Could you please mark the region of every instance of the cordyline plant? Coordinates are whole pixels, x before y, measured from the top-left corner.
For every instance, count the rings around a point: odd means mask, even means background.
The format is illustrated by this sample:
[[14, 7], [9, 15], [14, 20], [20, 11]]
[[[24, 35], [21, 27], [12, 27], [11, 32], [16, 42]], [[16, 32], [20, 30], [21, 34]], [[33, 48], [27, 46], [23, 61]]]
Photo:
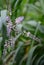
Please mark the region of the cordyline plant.
[[[1, 29], [0, 32], [1, 30], [0, 35], [1, 33], [0, 38], [1, 39], [0, 42], [1, 40], [0, 45], [0, 65], [44, 65], [44, 27], [43, 23], [44, 19], [44, 9], [43, 4], [44, 6], [44, 1], [42, 0], [37, 0], [39, 1], [35, 0], [29, 0], [31, 1], [27, 0], [12, 0], [14, 1], [10, 0], [12, 1], [6, 0], [7, 6], [6, 4], [7, 8], [6, 7], [8, 15], [7, 17], [5, 14], [7, 12], [1, 13], [0, 21], [4, 23], [1, 23], [2, 27], [1, 25]], [[7, 22], [4, 22], [5, 21]]]

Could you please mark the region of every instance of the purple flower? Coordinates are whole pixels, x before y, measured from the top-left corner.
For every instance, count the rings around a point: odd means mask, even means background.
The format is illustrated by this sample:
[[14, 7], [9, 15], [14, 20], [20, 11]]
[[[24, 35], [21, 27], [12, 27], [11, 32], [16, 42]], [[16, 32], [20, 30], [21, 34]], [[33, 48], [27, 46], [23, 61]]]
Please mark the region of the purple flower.
[[15, 19], [15, 23], [18, 24], [22, 22], [24, 18], [24, 16], [21, 16]]
[[10, 17], [8, 15], [6, 18], [6, 21], [10, 21]]
[[7, 35], [10, 36], [12, 25], [12, 23], [8, 23], [7, 26]]
[[10, 36], [12, 25], [12, 24], [11, 20], [9, 16], [6, 17], [7, 25], [7, 36]]

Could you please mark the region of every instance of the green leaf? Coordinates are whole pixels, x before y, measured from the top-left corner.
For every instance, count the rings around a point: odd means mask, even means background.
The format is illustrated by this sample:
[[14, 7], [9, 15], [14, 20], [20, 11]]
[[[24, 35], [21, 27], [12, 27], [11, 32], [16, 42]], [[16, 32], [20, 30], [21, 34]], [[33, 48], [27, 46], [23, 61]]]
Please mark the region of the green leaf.
[[2, 41], [2, 37], [0, 37], [0, 43]]
[[23, 33], [20, 33], [17, 35], [16, 36], [13, 40], [15, 43], [21, 35]]
[[2, 23], [5, 23], [6, 22], [7, 10], [2, 10], [1, 13], [1, 19]]
[[[28, 57], [26, 65], [31, 65], [31, 61], [33, 54], [35, 50], [39, 45], [37, 45], [33, 47], [29, 50]], [[41, 46], [41, 45], [40, 44], [40, 46]]]
[[43, 56], [39, 56], [41, 57], [37, 60], [36, 65], [39, 65], [39, 63], [42, 64], [44, 64], [44, 55], [41, 55]]
[[7, 30], [5, 24], [2, 24], [2, 41], [0, 45], [0, 48], [3, 55], [4, 43], [5, 45], [5, 40], [7, 40]]
[[0, 31], [2, 27], [3, 22], [5, 25], [6, 23], [6, 22], [7, 10], [1, 10], [1, 14], [0, 21]]
[[44, 25], [40, 25], [39, 28], [40, 32], [43, 33], [44, 33]]
[[44, 15], [44, 0], [38, 0], [40, 1], [41, 9], [41, 10]]
[[37, 26], [38, 22], [31, 20], [33, 21], [28, 21], [27, 24], [28, 24], [35, 27]]
[[[15, 64], [15, 61], [17, 65], [18, 65], [19, 62], [18, 62], [20, 59], [19, 59], [21, 55], [19, 55], [21, 51], [19, 50], [22, 49], [23, 43], [21, 42], [19, 43], [17, 48], [15, 52], [14, 59], [13, 59], [13, 64]], [[22, 54], [22, 53], [21, 53]], [[19, 55], [19, 56], [18, 56]]]
[[20, 65], [21, 65], [25, 62], [22, 61], [25, 61], [27, 59], [28, 55], [27, 53], [26, 55], [24, 55], [19, 64]]
[[16, 24], [16, 29], [18, 32], [22, 32], [22, 24]]
[[2, 26], [1, 16], [0, 19], [0, 31]]
[[34, 3], [38, 0], [29, 0], [29, 3]]

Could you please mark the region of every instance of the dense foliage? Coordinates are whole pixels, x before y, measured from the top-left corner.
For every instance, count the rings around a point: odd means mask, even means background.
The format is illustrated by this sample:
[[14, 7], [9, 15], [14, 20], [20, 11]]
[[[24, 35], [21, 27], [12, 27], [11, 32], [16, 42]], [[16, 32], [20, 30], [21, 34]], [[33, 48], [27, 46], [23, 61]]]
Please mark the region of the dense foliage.
[[4, 1], [0, 0], [0, 65], [44, 65], [44, 0], [2, 0]]

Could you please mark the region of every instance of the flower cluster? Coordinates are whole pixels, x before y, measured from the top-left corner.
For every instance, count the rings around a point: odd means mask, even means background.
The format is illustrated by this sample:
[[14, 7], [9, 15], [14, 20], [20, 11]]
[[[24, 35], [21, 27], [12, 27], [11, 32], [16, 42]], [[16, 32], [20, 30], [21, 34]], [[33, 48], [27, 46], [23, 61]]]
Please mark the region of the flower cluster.
[[10, 36], [11, 29], [12, 27], [12, 23], [9, 16], [6, 17], [7, 25], [7, 35]]
[[[9, 16], [6, 17], [7, 25], [7, 36], [10, 36], [12, 25], [13, 25]], [[25, 17], [21, 16], [17, 18], [16, 17], [15, 22], [16, 24], [20, 24], [23, 20], [24, 18]]]

